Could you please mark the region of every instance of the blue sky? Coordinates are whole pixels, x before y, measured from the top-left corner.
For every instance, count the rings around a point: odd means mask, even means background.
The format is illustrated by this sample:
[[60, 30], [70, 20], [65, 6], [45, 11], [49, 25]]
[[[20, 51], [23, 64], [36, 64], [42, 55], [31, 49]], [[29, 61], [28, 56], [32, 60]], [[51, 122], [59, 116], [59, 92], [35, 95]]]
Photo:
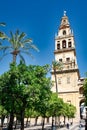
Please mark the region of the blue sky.
[[[87, 72], [87, 25], [87, 1], [85, 0], [86, 1], [79, 0], [81, 1], [73, 0], [0, 0], [0, 22], [4, 22], [7, 24], [6, 27], [0, 27], [0, 29], [4, 31], [8, 36], [10, 31], [16, 32], [14, 31], [19, 28], [20, 32], [24, 32], [28, 35], [27, 36], [33, 39], [35, 45], [39, 48], [40, 52], [39, 53], [34, 51], [32, 51], [32, 53], [34, 57], [34, 59], [33, 59], [30, 57], [26, 57], [26, 63], [29, 64], [36, 64], [40, 65], [51, 64], [53, 59], [54, 59], [54, 41], [55, 33], [57, 33], [61, 18], [65, 9], [67, 12], [67, 16], [68, 16], [71, 27], [73, 30], [75, 39], [76, 47], [77, 60], [80, 73], [82, 77], [85, 76], [85, 72]], [[12, 59], [11, 55], [7, 55], [1, 62], [0, 60], [0, 74], [1, 74], [8, 70], [9, 66], [9, 64], [12, 60]]]

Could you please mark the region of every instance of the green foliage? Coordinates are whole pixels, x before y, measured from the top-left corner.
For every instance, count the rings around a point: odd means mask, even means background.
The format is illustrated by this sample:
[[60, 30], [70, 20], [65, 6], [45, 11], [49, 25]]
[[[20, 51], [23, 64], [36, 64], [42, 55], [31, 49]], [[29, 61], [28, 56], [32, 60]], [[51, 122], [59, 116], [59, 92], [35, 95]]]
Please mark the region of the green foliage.
[[[27, 66], [21, 62], [17, 67], [15, 63], [12, 63], [10, 66], [10, 70], [2, 75], [1, 74], [0, 81], [0, 99], [1, 103], [9, 113], [13, 110], [15, 114], [20, 114], [21, 111], [25, 111], [25, 109], [30, 108], [32, 109], [32, 107], [40, 112], [42, 111], [42, 106], [44, 112], [44, 108], [47, 101], [49, 100], [50, 96], [49, 96], [51, 92], [50, 90], [51, 86], [51, 82], [50, 78], [47, 78], [46, 76], [48, 72], [49, 68], [49, 66], [47, 65], [40, 67], [42, 66], [38, 66], [32, 65]], [[37, 106], [38, 104], [38, 108]]]
[[[0, 31], [0, 40], [3, 40], [7, 38], [6, 34], [4, 32]], [[2, 22], [1, 24], [0, 22], [0, 26], [3, 26], [3, 28], [6, 24]]]
[[55, 82], [56, 87], [55, 85], [56, 89], [56, 93], [58, 93], [58, 86], [57, 81], [56, 72], [62, 70], [63, 69], [63, 65], [62, 62], [59, 62], [55, 60], [52, 62], [52, 68], [54, 72]]
[[74, 116], [76, 112], [76, 107], [71, 104], [65, 103], [64, 102], [63, 107], [60, 112], [60, 117], [61, 115], [69, 118], [74, 118]]
[[49, 112], [51, 116], [58, 116], [59, 114], [59, 113], [63, 107], [64, 102], [63, 101], [60, 97], [59, 99], [58, 96], [56, 93], [52, 93], [49, 103], [50, 106], [49, 109], [50, 107]]
[[[31, 53], [30, 52], [31, 49], [33, 49], [37, 51], [40, 51], [38, 49], [33, 43], [32, 39], [28, 38], [26, 38], [26, 34], [24, 32], [20, 33], [19, 34], [19, 30], [16, 30], [15, 34], [13, 34], [12, 30], [10, 33], [10, 37], [7, 37], [6, 35], [6, 40], [11, 44], [9, 45], [10, 44], [6, 45], [2, 45], [1, 43], [0, 47], [0, 51], [2, 51], [3, 55], [1, 58], [2, 60], [2, 57], [8, 55], [8, 54], [12, 54], [13, 56], [13, 62], [16, 62], [16, 58], [18, 54], [20, 58], [23, 62], [25, 62], [24, 58], [22, 54], [24, 53], [32, 57], [33, 57]], [[1, 36], [2, 34], [1, 38], [5, 35], [2, 33], [0, 33]]]
[[84, 90], [85, 102], [86, 107], [87, 105], [87, 72], [86, 74], [86, 78], [85, 78], [83, 86]]
[[55, 60], [52, 62], [52, 67], [54, 71], [58, 70], [62, 70], [63, 69], [63, 65], [62, 62], [59, 62]]
[[6, 110], [7, 109], [3, 109], [5, 108], [1, 105], [0, 106], [0, 118], [2, 116], [6, 116], [8, 114]]
[[29, 118], [30, 116], [30, 118], [33, 117], [31, 118], [35, 117], [33, 118], [38, 117], [40, 116], [40, 113], [34, 110], [34, 108], [30, 109], [28, 107], [25, 111], [25, 117]]

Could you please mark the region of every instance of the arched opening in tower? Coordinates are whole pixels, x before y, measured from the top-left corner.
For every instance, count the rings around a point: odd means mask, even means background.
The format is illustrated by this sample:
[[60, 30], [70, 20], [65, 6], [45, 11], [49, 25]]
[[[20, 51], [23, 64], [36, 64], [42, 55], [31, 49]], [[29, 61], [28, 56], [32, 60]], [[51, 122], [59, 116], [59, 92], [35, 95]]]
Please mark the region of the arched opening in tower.
[[80, 118], [83, 119], [85, 115], [84, 110], [85, 104], [84, 103], [84, 99], [83, 99], [79, 101], [81, 102], [79, 104], [80, 108]]

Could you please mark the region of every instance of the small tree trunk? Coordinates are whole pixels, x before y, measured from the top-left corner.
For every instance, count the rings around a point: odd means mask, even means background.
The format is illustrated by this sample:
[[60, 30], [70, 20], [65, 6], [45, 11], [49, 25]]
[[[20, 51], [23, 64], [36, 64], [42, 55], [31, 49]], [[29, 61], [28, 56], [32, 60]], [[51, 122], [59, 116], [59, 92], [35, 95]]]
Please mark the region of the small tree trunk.
[[52, 118], [52, 130], [53, 130], [54, 122], [53, 115]]
[[17, 122], [17, 118], [16, 116], [15, 128], [16, 130]]
[[28, 125], [28, 116], [26, 122], [26, 128]]
[[44, 127], [45, 117], [43, 117], [42, 124], [42, 130], [44, 130]]
[[5, 115], [2, 115], [1, 118], [1, 128], [3, 128], [4, 120], [5, 119]]
[[25, 110], [21, 111], [21, 130], [24, 130], [24, 111]]
[[64, 127], [65, 125], [65, 121], [66, 117], [64, 115]]
[[49, 123], [49, 117], [47, 117], [47, 123]]
[[60, 121], [60, 115], [58, 118], [58, 126], [60, 127], [61, 122]]
[[55, 115], [55, 127], [57, 124], [57, 117]]
[[37, 118], [36, 116], [35, 121], [35, 125], [37, 125], [38, 116]]
[[13, 130], [13, 126], [14, 118], [13, 110], [10, 114], [10, 121], [8, 126], [8, 130]]

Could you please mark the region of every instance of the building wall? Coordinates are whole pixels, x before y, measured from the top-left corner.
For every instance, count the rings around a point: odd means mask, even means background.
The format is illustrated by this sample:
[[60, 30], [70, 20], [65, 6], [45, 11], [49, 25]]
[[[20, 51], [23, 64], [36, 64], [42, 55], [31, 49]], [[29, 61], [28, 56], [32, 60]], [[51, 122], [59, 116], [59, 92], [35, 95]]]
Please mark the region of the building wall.
[[[62, 98], [63, 98], [64, 102], [66, 102], [72, 104], [76, 107], [77, 111], [75, 116], [77, 120], [80, 119], [80, 103], [82, 99], [83, 101], [83, 97], [84, 98], [82, 93], [80, 93], [80, 89], [82, 86], [83, 85], [81, 80], [80, 79], [79, 68], [78, 67], [76, 54], [75, 45], [74, 36], [70, 27], [69, 20], [68, 22], [68, 18], [64, 13], [64, 15], [61, 20], [61, 23], [59, 27], [57, 36], [55, 38], [55, 49], [54, 51], [55, 61], [60, 62], [60, 59], [62, 59], [61, 62], [63, 65], [63, 69], [61, 70], [56, 70], [57, 83], [58, 87], [58, 96]], [[51, 78], [53, 82], [52, 92], [56, 92], [56, 88], [54, 72], [52, 69], [52, 73]], [[66, 47], [63, 47], [63, 41], [65, 40]], [[71, 46], [69, 48], [69, 42], [71, 42]], [[69, 58], [69, 61], [67, 61], [67, 58]], [[80, 80], [80, 84], [78, 84], [79, 80]]]

